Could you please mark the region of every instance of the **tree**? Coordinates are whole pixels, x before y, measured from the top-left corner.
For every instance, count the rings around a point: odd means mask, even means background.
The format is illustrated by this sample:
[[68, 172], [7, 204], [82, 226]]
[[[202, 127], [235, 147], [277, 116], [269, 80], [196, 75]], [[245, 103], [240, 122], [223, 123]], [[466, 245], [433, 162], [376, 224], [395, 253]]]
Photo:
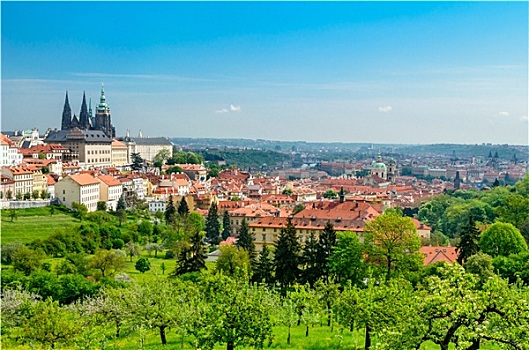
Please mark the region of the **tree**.
[[40, 192], [37, 190], [33, 190], [31, 194], [31, 198], [34, 200], [38, 199], [39, 197], [40, 199]]
[[236, 246], [246, 251], [253, 267], [255, 263], [256, 255], [255, 249], [254, 238], [250, 233], [248, 224], [245, 218], [242, 219], [240, 230], [239, 228], [238, 233], [238, 238], [236, 244]]
[[206, 236], [209, 243], [213, 245], [218, 245], [220, 242], [220, 224], [218, 218], [217, 205], [214, 201], [210, 207], [208, 213], [206, 224]]
[[325, 226], [324, 230], [321, 232], [317, 246], [316, 250], [317, 256], [316, 268], [320, 271], [320, 275], [325, 277], [325, 280], [328, 281], [330, 271], [328, 266], [329, 260], [333, 253], [335, 247], [337, 243], [337, 236], [332, 223], [328, 221]]
[[31, 197], [31, 193], [29, 192], [25, 192], [23, 196], [24, 200], [29, 200]]
[[195, 232], [191, 237], [190, 245], [183, 248], [180, 253], [178, 257], [178, 262], [176, 267], [172, 274], [173, 275], [181, 275], [192, 272], [199, 272], [203, 269], [206, 269], [205, 260], [207, 257], [206, 248], [203, 242], [203, 237], [201, 232]]
[[338, 282], [345, 284], [349, 281], [353, 285], [360, 285], [366, 276], [366, 265], [363, 260], [363, 247], [358, 238], [357, 234], [354, 232], [339, 232], [337, 243], [332, 254], [329, 258], [328, 267], [330, 271], [336, 275]]
[[118, 217], [119, 222], [119, 226], [121, 226], [123, 222], [126, 218], [126, 211], [123, 209], [117, 209], [116, 214], [117, 219]]
[[139, 258], [135, 264], [135, 269], [140, 272], [143, 273], [150, 270], [150, 263], [148, 259], [143, 257]]
[[276, 279], [284, 289], [298, 280], [300, 274], [299, 263], [299, 256], [301, 248], [297, 238], [295, 226], [293, 224], [290, 217], [288, 218], [286, 227], [281, 229], [278, 240], [275, 244], [274, 266]]
[[116, 208], [117, 211], [122, 210], [126, 210], [126, 203], [123, 195], [122, 194], [118, 200]]
[[13, 194], [11, 190], [8, 189], [6, 192], [6, 196], [7, 200], [11, 200], [13, 198]]
[[166, 161], [170, 158], [171, 154], [170, 155], [170, 150], [166, 149], [162, 149], [154, 156], [153, 161], [161, 163], [161, 165], [165, 164]]
[[298, 205], [294, 206], [292, 213], [292, 215], [295, 215], [300, 212], [304, 210], [305, 208], [306, 207], [302, 204], [296, 204]]
[[300, 262], [302, 267], [301, 273], [301, 277], [302, 283], [308, 283], [312, 287], [317, 280], [321, 277], [322, 273], [319, 269], [318, 262], [318, 253], [317, 255], [318, 242], [312, 230], [310, 236], [303, 249], [302, 254], [300, 258]]
[[106, 211], [107, 209], [107, 202], [105, 201], [98, 201], [97, 204], [97, 210], [100, 211]]
[[131, 154], [131, 158], [132, 162], [131, 167], [133, 170], [139, 170], [143, 168], [144, 159], [140, 156], [140, 154], [136, 152]]
[[[261, 349], [267, 344], [271, 344], [272, 338], [273, 312], [274, 300], [267, 290], [241, 281], [237, 281], [226, 276], [217, 274], [207, 276], [201, 286], [203, 298], [202, 305], [203, 312], [199, 314], [195, 324], [190, 331], [197, 339], [199, 348], [212, 349], [216, 343], [226, 343], [226, 350], [231, 350], [239, 346], [246, 346]], [[223, 292], [218, 293], [219, 289]]]
[[42, 261], [44, 258], [44, 253], [39, 250], [35, 251], [30, 249], [25, 246], [21, 245], [13, 252], [11, 260], [12, 265], [15, 270], [23, 272], [26, 275], [30, 275], [34, 271], [40, 268]]
[[95, 252], [97, 253], [91, 258], [89, 263], [89, 267], [96, 269], [100, 271], [102, 277], [109, 276], [113, 275], [125, 267], [126, 261], [126, 256], [124, 252], [116, 250], [112, 251], [102, 249]]
[[184, 196], [183, 196], [179, 204], [177, 212], [182, 217], [184, 217], [188, 215], [190, 211], [189, 210], [189, 206], [188, 208], [187, 202]]
[[75, 202], [72, 202], [72, 208], [74, 212], [74, 216], [80, 220], [78, 221], [82, 221], [86, 216], [88, 212], [86, 205]]
[[176, 208], [174, 206], [172, 196], [169, 196], [168, 204], [167, 204], [164, 216], [165, 216], [165, 220], [167, 225], [174, 223], [175, 219], [176, 212]]
[[130, 262], [132, 262], [132, 258], [136, 256], [139, 256], [141, 252], [141, 249], [139, 245], [135, 243], [131, 242], [127, 242], [125, 245], [125, 249], [130, 259]]
[[270, 285], [273, 283], [273, 271], [274, 267], [272, 258], [270, 256], [270, 249], [265, 245], [259, 255], [259, 258], [255, 265], [252, 277], [252, 282], [263, 283]]
[[222, 239], [225, 240], [230, 236], [231, 236], [231, 227], [230, 218], [229, 214], [227, 210], [225, 210], [223, 215], [222, 226], [223, 227], [222, 234]]
[[386, 280], [390, 279], [393, 271], [401, 270], [399, 265], [406, 265], [410, 262], [415, 266], [420, 260], [420, 265], [415, 267], [417, 270], [422, 264], [423, 258], [418, 253], [421, 243], [414, 223], [410, 217], [403, 217], [400, 213], [394, 210], [387, 209], [384, 213], [366, 224], [364, 230], [365, 237], [364, 242], [369, 261], [378, 265], [385, 266]]
[[466, 271], [471, 273], [477, 276], [483, 282], [490, 278], [494, 275], [494, 269], [492, 263], [493, 260], [491, 256], [483, 253], [479, 252], [465, 260], [464, 267]]
[[464, 227], [462, 232], [460, 236], [460, 240], [457, 246], [458, 257], [457, 260], [459, 264], [463, 264], [470, 256], [474, 255], [479, 252], [479, 245], [480, 231], [476, 226], [472, 215], [470, 215], [468, 224]]
[[15, 196], [16, 200], [20, 200], [18, 201], [22, 200], [23, 196], [21, 192], [17, 192]]
[[525, 198], [521, 195], [511, 194], [504, 197], [499, 205], [495, 209], [495, 211], [498, 216], [498, 220], [504, 222], [513, 224], [516, 227], [520, 227], [521, 224], [529, 218], [529, 198]]
[[56, 302], [49, 298], [44, 301], [36, 303], [32, 311], [32, 315], [25, 324], [24, 329], [24, 333], [28, 340], [37, 342], [46, 346], [54, 348], [57, 343], [68, 343], [77, 335], [81, 332], [81, 328], [78, 322], [75, 321], [73, 313], [60, 307], [57, 301]]
[[479, 244], [483, 252], [492, 256], [495, 257], [499, 255], [506, 256], [528, 251], [527, 244], [524, 239], [519, 230], [511, 224], [509, 223], [496, 222], [489, 227], [482, 235]]
[[17, 213], [16, 209], [10, 209], [9, 214], [10, 219], [11, 217], [11, 221], [12, 223], [14, 219], [17, 219], [18, 215], [18, 211]]
[[221, 245], [219, 249], [221, 253], [216, 263], [216, 268], [217, 272], [221, 272], [228, 276], [236, 277], [241, 278], [247, 278], [251, 269], [250, 264], [250, 260], [247, 253], [244, 249], [238, 249], [237, 247], [230, 245]]
[[330, 199], [334, 199], [338, 198], [338, 195], [334, 190], [330, 189], [323, 194], [324, 199], [325, 198]]

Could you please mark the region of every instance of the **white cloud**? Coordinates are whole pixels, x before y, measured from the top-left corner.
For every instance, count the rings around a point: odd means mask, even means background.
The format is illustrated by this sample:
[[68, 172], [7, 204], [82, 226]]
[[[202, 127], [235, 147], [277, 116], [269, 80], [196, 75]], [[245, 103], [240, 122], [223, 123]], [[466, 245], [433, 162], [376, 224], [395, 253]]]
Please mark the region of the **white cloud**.
[[520, 118], [520, 120], [525, 122], [529, 121], [529, 117], [527, 116], [520, 116], [519, 120]]
[[215, 113], [228, 113], [229, 111], [228, 109], [224, 108], [223, 109], [217, 110], [216, 109]]
[[390, 112], [392, 111], [392, 107], [390, 106], [382, 106], [378, 108], [379, 112], [381, 112], [385, 113]]
[[503, 112], [499, 112], [499, 116], [506, 117], [510, 116], [510, 113], [509, 112], [501, 111]]
[[240, 106], [230, 105], [230, 111], [234, 112], [238, 112], [242, 109], [241, 108]]

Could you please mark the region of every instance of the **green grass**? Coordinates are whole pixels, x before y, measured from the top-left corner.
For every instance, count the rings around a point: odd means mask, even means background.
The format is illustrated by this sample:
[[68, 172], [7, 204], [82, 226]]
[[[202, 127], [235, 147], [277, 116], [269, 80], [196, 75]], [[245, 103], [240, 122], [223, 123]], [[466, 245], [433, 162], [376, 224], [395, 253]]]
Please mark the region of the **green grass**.
[[8, 243], [18, 241], [28, 243], [38, 238], [42, 239], [46, 238], [60, 229], [67, 229], [79, 221], [70, 215], [57, 210], [51, 217], [49, 207], [42, 207], [44, 208], [16, 209], [17, 217], [12, 220], [9, 216], [9, 211], [3, 209], [1, 215], [1, 239], [2, 243]]

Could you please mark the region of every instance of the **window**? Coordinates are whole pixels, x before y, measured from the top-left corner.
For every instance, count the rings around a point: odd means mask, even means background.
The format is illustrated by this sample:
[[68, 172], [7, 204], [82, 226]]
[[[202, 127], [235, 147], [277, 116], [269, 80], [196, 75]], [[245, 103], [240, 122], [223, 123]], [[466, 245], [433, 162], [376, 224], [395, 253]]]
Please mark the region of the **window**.
[[262, 241], [265, 242], [266, 242], [266, 234], [263, 234], [262, 237]]

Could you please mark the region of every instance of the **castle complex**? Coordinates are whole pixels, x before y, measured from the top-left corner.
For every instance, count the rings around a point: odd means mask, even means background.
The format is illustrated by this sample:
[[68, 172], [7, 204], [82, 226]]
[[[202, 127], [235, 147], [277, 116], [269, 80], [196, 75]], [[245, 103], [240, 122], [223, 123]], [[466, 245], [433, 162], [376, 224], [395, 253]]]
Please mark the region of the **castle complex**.
[[65, 101], [62, 115], [61, 130], [71, 130], [75, 128], [82, 130], [98, 130], [103, 132], [110, 138], [115, 138], [115, 127], [112, 125], [109, 105], [106, 103], [106, 99], [104, 93], [104, 87], [102, 84], [100, 101], [96, 108], [95, 117], [92, 112], [91, 100], [89, 106], [87, 106], [85, 94], [83, 92], [83, 98], [80, 112], [78, 117], [74, 113], [73, 118], [67, 91], [66, 94]]

